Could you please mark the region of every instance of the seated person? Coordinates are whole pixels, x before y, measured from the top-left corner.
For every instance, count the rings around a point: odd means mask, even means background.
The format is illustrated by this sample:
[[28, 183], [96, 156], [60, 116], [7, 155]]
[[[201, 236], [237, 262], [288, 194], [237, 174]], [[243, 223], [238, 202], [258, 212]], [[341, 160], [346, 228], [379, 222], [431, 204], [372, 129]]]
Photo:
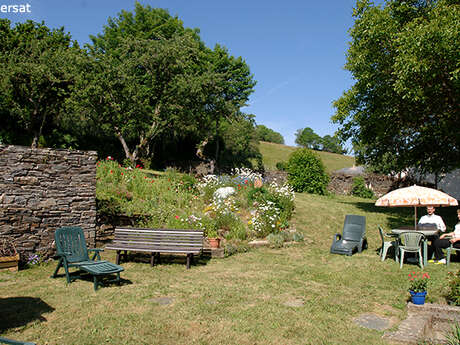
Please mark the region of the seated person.
[[[446, 258], [445, 260], [444, 254], [442, 250], [444, 248], [448, 248], [452, 243], [455, 248], [460, 248], [460, 209], [458, 209], [457, 214], [459, 221], [455, 226], [455, 228], [453, 232], [443, 234], [437, 239], [433, 241], [433, 245], [435, 258], [436, 262], [441, 264], [446, 263]], [[445, 238], [448, 237], [450, 238]]]
[[422, 216], [419, 221], [418, 224], [423, 226], [423, 224], [435, 224], [437, 229], [443, 232], [447, 229], [441, 217], [437, 215], [434, 214], [435, 210], [436, 209], [432, 206], [428, 206], [427, 209], [427, 215]]

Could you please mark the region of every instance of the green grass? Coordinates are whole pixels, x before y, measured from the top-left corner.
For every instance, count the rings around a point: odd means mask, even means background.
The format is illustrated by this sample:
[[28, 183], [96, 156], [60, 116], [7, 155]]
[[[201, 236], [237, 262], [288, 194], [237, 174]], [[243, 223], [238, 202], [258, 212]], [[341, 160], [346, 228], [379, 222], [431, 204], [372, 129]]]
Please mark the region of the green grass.
[[[260, 142], [259, 148], [263, 158], [264, 167], [268, 170], [276, 170], [276, 163], [279, 162], [287, 161], [290, 154], [297, 149], [296, 147], [266, 142]], [[332, 153], [319, 151], [315, 151], [319, 156], [323, 162], [328, 173], [342, 168], [354, 166], [355, 162], [354, 157]]]
[[[223, 259], [201, 260], [188, 271], [185, 267], [185, 259], [167, 260], [152, 269], [147, 262], [131, 261], [124, 264], [124, 285], [103, 287], [94, 293], [92, 281], [78, 280], [67, 286], [64, 278], [50, 279], [55, 263], [13, 273], [0, 272], [0, 331], [3, 336], [15, 339], [34, 341], [40, 344], [295, 344], [385, 344], [381, 332], [356, 326], [353, 319], [364, 313], [374, 313], [395, 320], [395, 328], [406, 315], [405, 305], [409, 296], [407, 290], [407, 273], [420, 270], [416, 265], [405, 264], [402, 270], [391, 258], [381, 263], [377, 251], [380, 244], [377, 229], [377, 223], [387, 229], [403, 224], [411, 224], [413, 210], [401, 208], [379, 208], [374, 206], [372, 200], [346, 196], [319, 196], [304, 194], [297, 195], [294, 225], [305, 235], [305, 243], [279, 249], [259, 248]], [[333, 234], [341, 232], [344, 216], [349, 213], [366, 215], [369, 249], [351, 257], [328, 254]], [[425, 269], [433, 278], [429, 290], [429, 301], [443, 302], [446, 289], [446, 266], [430, 264]], [[172, 304], [163, 305], [155, 300], [160, 297], [172, 298]], [[103, 259], [114, 261], [114, 253], [104, 251]], [[445, 217], [449, 229], [453, 227], [454, 218]], [[442, 215], [454, 213], [450, 208], [440, 209]], [[450, 269], [457, 270], [460, 266], [458, 262], [453, 262]], [[299, 307], [286, 305], [291, 302], [301, 302]]]

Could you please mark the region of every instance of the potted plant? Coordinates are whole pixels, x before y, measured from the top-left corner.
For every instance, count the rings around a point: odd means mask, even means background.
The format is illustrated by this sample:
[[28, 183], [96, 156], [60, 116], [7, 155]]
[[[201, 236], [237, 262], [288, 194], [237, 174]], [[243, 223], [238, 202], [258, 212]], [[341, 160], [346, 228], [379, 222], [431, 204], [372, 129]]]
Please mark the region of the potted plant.
[[9, 270], [14, 272], [18, 270], [19, 256], [13, 243], [4, 239], [2, 243], [0, 243], [0, 270]]
[[207, 236], [209, 244], [210, 244], [211, 248], [219, 248], [221, 239], [218, 237], [217, 230], [215, 229], [209, 229], [207, 232]]
[[430, 277], [427, 273], [417, 272], [411, 272], [413, 273], [408, 275], [409, 279], [409, 291], [411, 295], [411, 299], [413, 304], [423, 305], [425, 302], [425, 297], [426, 299], [428, 281]]

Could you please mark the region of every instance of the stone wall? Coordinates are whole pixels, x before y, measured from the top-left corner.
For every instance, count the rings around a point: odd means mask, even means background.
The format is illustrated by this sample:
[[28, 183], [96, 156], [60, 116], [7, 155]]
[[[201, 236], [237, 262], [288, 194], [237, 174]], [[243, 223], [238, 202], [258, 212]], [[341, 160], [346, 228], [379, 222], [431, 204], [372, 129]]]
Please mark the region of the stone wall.
[[[379, 197], [387, 193], [395, 188], [398, 182], [394, 179], [390, 177], [384, 175], [372, 174], [365, 174], [361, 176], [364, 178], [367, 187], [373, 190], [375, 195]], [[351, 192], [353, 181], [354, 176], [338, 173], [332, 173], [330, 176], [330, 181], [328, 186], [328, 190], [336, 194], [349, 195]]]
[[13, 242], [21, 257], [21, 261], [26, 261], [29, 254], [38, 252], [47, 258], [54, 253], [54, 231], [61, 226], [81, 226], [90, 246], [94, 246], [95, 242], [96, 214], [96, 169], [97, 153], [93, 151], [79, 151], [47, 149], [32, 149], [28, 147], [0, 145], [0, 241], [7, 240]]

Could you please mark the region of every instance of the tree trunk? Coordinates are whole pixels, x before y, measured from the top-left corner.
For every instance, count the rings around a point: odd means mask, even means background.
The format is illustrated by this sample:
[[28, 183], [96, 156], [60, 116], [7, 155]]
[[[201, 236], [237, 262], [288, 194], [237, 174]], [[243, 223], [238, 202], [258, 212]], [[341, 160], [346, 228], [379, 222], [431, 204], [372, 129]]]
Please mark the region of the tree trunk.
[[218, 164], [219, 146], [219, 119], [217, 116], [216, 121], [216, 136], [215, 134], [216, 139], [216, 143], [215, 158], [215, 167], [218, 171]]
[[126, 158], [128, 158], [133, 166], [135, 165], [135, 162], [137, 158], [137, 150], [136, 150], [132, 153], [131, 153], [125, 140], [121, 133], [121, 132], [116, 129], [116, 135], [119, 140], [121, 143], [125, 153]]

